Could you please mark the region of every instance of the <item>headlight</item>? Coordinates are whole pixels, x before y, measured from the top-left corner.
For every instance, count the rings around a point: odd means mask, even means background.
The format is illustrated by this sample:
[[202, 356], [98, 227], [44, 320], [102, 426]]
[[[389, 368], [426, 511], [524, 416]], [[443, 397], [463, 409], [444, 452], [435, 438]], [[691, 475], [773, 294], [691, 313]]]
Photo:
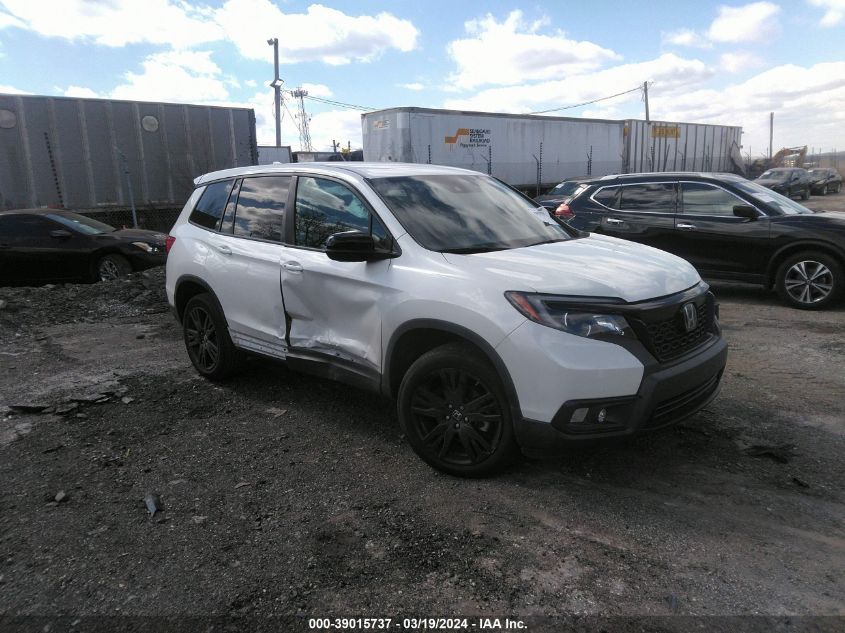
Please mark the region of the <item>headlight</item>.
[[132, 245], [141, 249], [148, 253], [154, 252], [155, 247], [147, 243], [143, 242], [133, 242]]
[[591, 338], [606, 336], [622, 336], [635, 338], [633, 331], [623, 315], [605, 314], [566, 305], [568, 298], [541, 294], [508, 291], [504, 295], [516, 309], [531, 321], [579, 336]]

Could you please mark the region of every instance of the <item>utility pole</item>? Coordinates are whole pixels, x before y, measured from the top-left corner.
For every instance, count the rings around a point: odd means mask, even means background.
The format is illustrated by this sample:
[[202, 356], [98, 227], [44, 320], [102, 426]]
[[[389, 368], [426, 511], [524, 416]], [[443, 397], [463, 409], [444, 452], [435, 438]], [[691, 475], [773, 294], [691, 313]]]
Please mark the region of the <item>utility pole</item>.
[[301, 150], [309, 152], [313, 151], [310, 135], [309, 124], [310, 118], [305, 110], [304, 101], [304, 97], [308, 97], [308, 92], [300, 87], [295, 90], [291, 91], [291, 95], [299, 101], [299, 111], [297, 116], [299, 119], [300, 142]]
[[773, 157], [773, 128], [774, 112], [770, 112], [770, 133], [769, 156], [769, 160], [771, 161]]
[[276, 147], [281, 147], [281, 90], [282, 82], [279, 76], [279, 65], [278, 38], [272, 38], [267, 40], [268, 45], [272, 45], [274, 49], [274, 80], [269, 84], [274, 88], [276, 129]]
[[643, 90], [645, 106], [645, 117], [646, 123], [650, 123], [649, 103], [648, 98], [648, 83], [646, 80], [643, 84]]

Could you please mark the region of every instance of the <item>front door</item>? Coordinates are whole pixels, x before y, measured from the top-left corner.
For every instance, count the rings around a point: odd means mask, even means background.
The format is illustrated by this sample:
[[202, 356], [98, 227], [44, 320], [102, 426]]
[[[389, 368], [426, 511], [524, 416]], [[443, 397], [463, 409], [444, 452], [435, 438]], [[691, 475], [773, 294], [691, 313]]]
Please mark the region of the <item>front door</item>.
[[325, 240], [334, 233], [353, 230], [370, 233], [388, 249], [391, 238], [376, 215], [362, 197], [347, 185], [336, 180], [320, 177], [298, 176], [293, 216], [288, 225], [291, 234], [289, 248], [282, 263], [282, 286], [286, 312], [289, 319], [288, 340], [291, 352], [313, 359], [348, 365], [367, 374], [379, 373], [381, 364], [381, 317], [384, 305], [396, 294], [391, 292], [391, 260], [367, 262], [340, 262], [329, 259], [325, 252]]

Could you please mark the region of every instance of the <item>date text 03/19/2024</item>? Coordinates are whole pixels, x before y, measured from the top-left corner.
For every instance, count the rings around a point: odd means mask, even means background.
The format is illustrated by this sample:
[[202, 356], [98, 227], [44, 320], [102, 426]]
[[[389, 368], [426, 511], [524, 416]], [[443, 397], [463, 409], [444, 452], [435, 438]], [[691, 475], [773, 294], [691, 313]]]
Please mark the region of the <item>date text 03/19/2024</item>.
[[518, 619], [486, 617], [474, 618], [360, 618], [310, 618], [307, 623], [310, 630], [339, 630], [343, 631], [366, 630], [387, 630], [410, 631], [438, 630], [449, 631], [468, 631], [477, 630], [494, 632], [501, 631], [527, 631], [526, 623]]

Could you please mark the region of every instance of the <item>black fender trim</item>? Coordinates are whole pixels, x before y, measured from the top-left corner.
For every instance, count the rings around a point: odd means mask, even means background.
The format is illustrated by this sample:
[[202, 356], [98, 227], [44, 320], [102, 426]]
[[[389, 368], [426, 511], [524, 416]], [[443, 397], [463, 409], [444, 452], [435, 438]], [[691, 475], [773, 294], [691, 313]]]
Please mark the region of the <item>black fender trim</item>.
[[186, 274], [178, 278], [174, 288], [174, 304], [171, 308], [178, 322], [181, 324], [181, 317], [175, 304], [176, 296], [178, 296], [179, 290], [182, 285], [186, 283], [194, 283], [204, 288], [211, 296], [228, 327], [228, 324], [225, 313], [216, 294], [212, 288], [205, 280], [190, 274]]
[[805, 250], [819, 250], [828, 254], [836, 258], [845, 266], [845, 252], [835, 244], [828, 242], [823, 242], [807, 239], [803, 239], [787, 243], [782, 246], [771, 255], [768, 263], [765, 277], [769, 285], [774, 284], [778, 268], [783, 259], [789, 256], [789, 253], [796, 253]]
[[510, 406], [515, 430], [518, 438], [522, 419], [522, 414], [515, 386], [506, 365], [492, 345], [477, 333], [462, 326], [446, 321], [434, 319], [415, 319], [404, 323], [394, 331], [387, 345], [384, 358], [381, 380], [381, 390], [384, 395], [395, 398], [396, 394], [392, 394], [390, 386], [391, 365], [395, 344], [406, 333], [413, 330], [437, 330], [452, 334], [464, 339], [478, 347], [493, 365], [502, 381]]

